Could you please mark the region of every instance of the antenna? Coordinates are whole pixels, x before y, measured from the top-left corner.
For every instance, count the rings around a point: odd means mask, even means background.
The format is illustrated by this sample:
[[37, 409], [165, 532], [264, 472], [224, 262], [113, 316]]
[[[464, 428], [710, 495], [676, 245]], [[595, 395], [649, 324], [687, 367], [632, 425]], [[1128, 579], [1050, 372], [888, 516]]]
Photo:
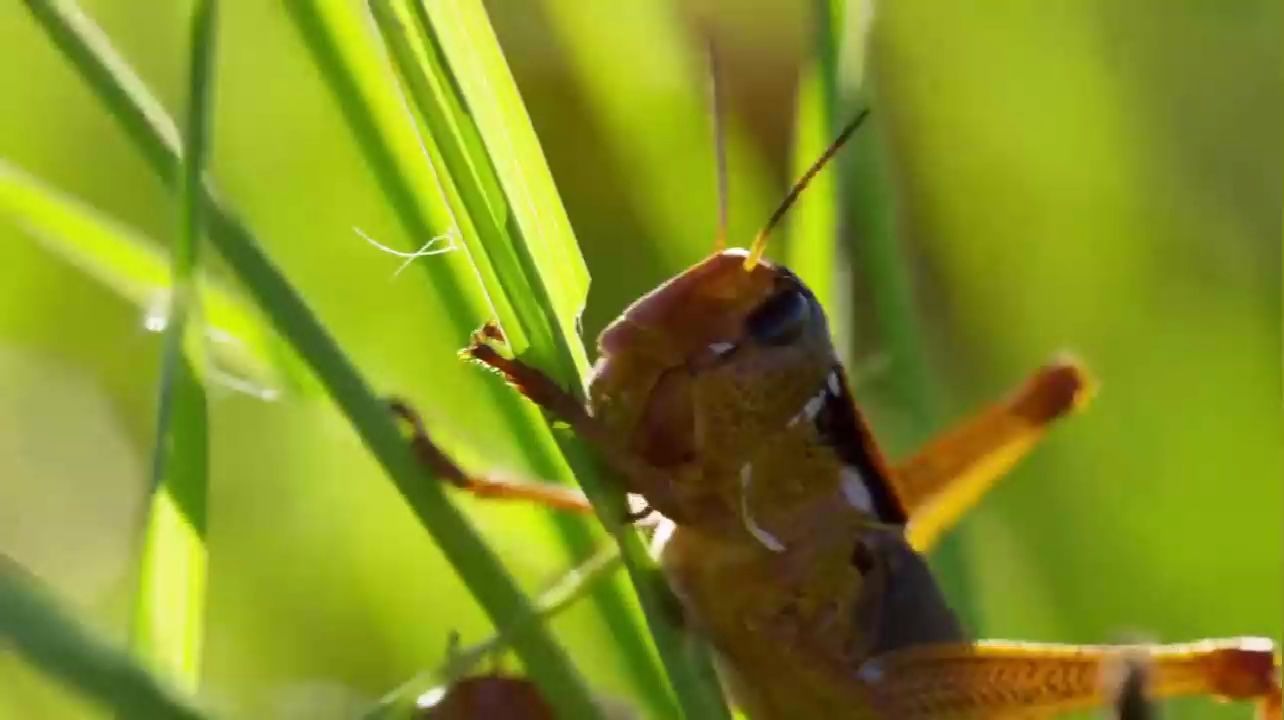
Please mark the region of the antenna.
[[709, 100], [715, 159], [717, 205], [717, 227], [715, 239], [715, 252], [725, 248], [728, 228], [728, 180], [725, 133], [723, 120], [725, 99], [722, 93], [721, 75], [715, 39], [711, 27], [705, 27], [706, 51], [708, 59], [709, 79]]
[[827, 148], [813, 165], [802, 175], [770, 217], [766, 225], [757, 235], [745, 260], [744, 269], [749, 272], [756, 266], [765, 252], [767, 237], [791, 207], [810, 182], [828, 163], [845, 144], [870, 114], [870, 109], [864, 109], [844, 127], [832, 144]]

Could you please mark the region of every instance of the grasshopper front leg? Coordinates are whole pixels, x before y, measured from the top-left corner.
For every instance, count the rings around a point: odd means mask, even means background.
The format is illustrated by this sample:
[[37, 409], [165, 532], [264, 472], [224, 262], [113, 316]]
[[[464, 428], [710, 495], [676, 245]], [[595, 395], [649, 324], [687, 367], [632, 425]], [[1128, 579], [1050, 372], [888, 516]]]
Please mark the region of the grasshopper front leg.
[[[943, 718], [967, 718], [971, 720], [1000, 720], [1055, 717], [1059, 714], [1115, 702], [1108, 678], [1132, 657], [1146, 665], [1146, 697], [1157, 699], [1208, 695], [1223, 700], [1251, 700], [1257, 704], [1259, 720], [1281, 720], [1281, 690], [1278, 675], [1279, 657], [1269, 639], [1239, 638], [1168, 645], [1103, 646], [1042, 644], [995, 641], [910, 647], [868, 661], [859, 668], [859, 678], [868, 690], [872, 705], [886, 717], [901, 720], [939, 720]], [[1136, 705], [1119, 710], [1127, 720], [1138, 718]]]
[[575, 434], [591, 446], [605, 462], [625, 483], [628, 491], [644, 495], [650, 504], [672, 520], [680, 516], [671, 475], [652, 465], [630, 449], [596, 419], [583, 404], [540, 370], [519, 360], [504, 356], [493, 344], [504, 340], [496, 325], [488, 324], [474, 334], [471, 342], [462, 354], [497, 373], [521, 394], [555, 418], [568, 425]]
[[592, 508], [583, 494], [573, 489], [556, 485], [493, 475], [468, 474], [461, 468], [431, 440], [419, 414], [405, 401], [395, 398], [388, 401], [390, 410], [411, 427], [410, 441], [412, 449], [418, 461], [434, 475], [478, 497], [532, 502], [549, 508], [580, 513], [592, 513]]
[[[629, 490], [642, 493], [663, 505], [671, 484], [669, 476], [622, 447], [588, 412], [580, 402], [541, 371], [518, 360], [505, 357], [490, 343], [504, 341], [497, 326], [489, 324], [474, 333], [470, 344], [461, 354], [498, 373], [521, 394], [562, 422], [597, 450], [612, 469], [627, 481]], [[478, 497], [527, 501], [553, 509], [591, 514], [594, 508], [580, 491], [554, 485], [502, 476], [468, 474], [450, 459], [431, 439], [418, 413], [405, 401], [394, 398], [389, 401], [390, 410], [411, 427], [410, 442], [418, 460], [435, 475]], [[650, 512], [649, 508], [641, 513], [631, 513], [624, 519], [631, 522]]]

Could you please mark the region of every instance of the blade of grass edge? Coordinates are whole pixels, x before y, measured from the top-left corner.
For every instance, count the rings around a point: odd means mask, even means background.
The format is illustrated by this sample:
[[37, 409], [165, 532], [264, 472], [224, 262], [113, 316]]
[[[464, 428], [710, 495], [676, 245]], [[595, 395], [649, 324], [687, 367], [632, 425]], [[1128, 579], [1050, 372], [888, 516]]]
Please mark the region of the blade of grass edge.
[[[554, 335], [556, 356], [572, 362], [576, 380], [583, 383], [584, 353], [576, 325], [588, 286], [559, 270], [582, 268], [582, 259], [544, 156], [482, 3], [466, 1], [452, 3], [412, 4], [418, 10], [423, 33], [439, 41], [459, 85], [515, 213], [520, 233], [521, 269], [540, 302], [557, 318], [561, 332]], [[729, 714], [706, 647], [676, 626], [672, 612], [676, 602], [633, 528], [619, 522], [624, 515], [622, 493], [601, 480], [601, 467], [580, 441], [566, 432], [554, 431], [562, 450], [607, 530], [617, 541], [678, 703], [688, 718], [724, 718]], [[567, 267], [565, 256], [573, 255], [580, 264]]]
[[[476, 243], [473, 255], [488, 254], [503, 286], [491, 289], [490, 295], [508, 294], [511, 298], [536, 296], [538, 300], [512, 303], [531, 340], [530, 361], [547, 368], [559, 357], [574, 358], [577, 353], [559, 351], [558, 346], [570, 343], [583, 354], [578, 336], [558, 335], [557, 323], [548, 320], [564, 312], [552, 307], [546, 295], [535, 295], [529, 274], [538, 275], [540, 270], [518, 256], [520, 248], [530, 243], [520, 228], [502, 221], [509, 211], [488, 153], [462, 97], [457, 95], [460, 84], [447, 68], [431, 26], [420, 3], [377, 0], [368, 3], [394, 67], [414, 107], [431, 161], [442, 166], [442, 185], [464, 226], [464, 242]], [[658, 717], [672, 717], [677, 711], [656, 661], [650, 642], [616, 585], [605, 585], [594, 593], [594, 603], [609, 627], [634, 682], [652, 713]], [[563, 364], [561, 375], [570, 375], [569, 386], [582, 385], [580, 365], [575, 360]], [[564, 288], [552, 282], [557, 289], [568, 289], [562, 303], [570, 308], [583, 299], [583, 285]]]
[[[462, 232], [461, 222], [468, 222], [453, 212], [441, 187], [443, 181], [424, 157], [426, 150], [407, 117], [406, 109], [365, 44], [364, 29], [355, 10], [344, 3], [317, 3], [306, 0], [289, 0], [284, 5], [322, 80], [332, 94], [349, 127], [354, 140], [406, 235], [418, 241], [449, 235], [454, 241]], [[480, 314], [497, 320], [518, 352], [529, 344], [506, 295], [487, 295]], [[452, 314], [473, 316], [470, 297], [462, 288], [469, 281], [421, 263], [431, 274], [433, 282], [443, 286], [439, 296], [457, 301]], [[469, 255], [469, 268], [476, 273], [477, 284], [486, 292], [499, 285], [486, 256], [474, 256], [467, 243], [457, 245]]]
[[[392, 86], [393, 75], [378, 65], [365, 36], [364, 18], [346, 8], [295, 1], [286, 6], [318, 70], [348, 124], [353, 137], [406, 231], [412, 235], [427, 233], [426, 221], [451, 228], [468, 261], [454, 273], [443, 267], [425, 267], [440, 296], [455, 297], [468, 303], [466, 289], [479, 283], [489, 307], [479, 314], [499, 321], [511, 345], [520, 352], [531, 348], [531, 335], [538, 335], [543, 326], [524, 322], [522, 309], [532, 307], [518, 291], [501, 280], [477, 242], [479, 226], [486, 229], [488, 216], [471, 214], [461, 199], [470, 196], [472, 188], [458, 186], [441, 161], [441, 150], [432, 134], [416, 134], [415, 118]], [[564, 468], [553, 476], [567, 473], [551, 437], [546, 435], [536, 410], [518, 403], [523, 415], [512, 429], [523, 434], [523, 446], [533, 465], [542, 469]], [[560, 517], [552, 520], [571, 554], [583, 554], [592, 544], [588, 529], [580, 518]], [[495, 389], [506, 394], [511, 390], [495, 385]]]
[[26, 570], [5, 556], [0, 555], [0, 644], [13, 648], [29, 663], [123, 717], [144, 717], [162, 720], [200, 720], [206, 716], [175, 691], [137, 664], [128, 652], [109, 644], [78, 622]]
[[522, 241], [513, 246], [521, 268], [513, 272], [524, 277], [541, 306], [548, 308], [555, 321], [555, 338], [551, 338], [555, 376], [562, 381], [582, 380], [589, 367], [576, 323], [586, 301], [589, 280], [587, 269], [541, 148], [483, 4], [470, 0], [446, 3], [411, 2], [423, 32], [439, 44], [466, 103], [508, 201]]
[[[65, 195], [22, 170], [0, 159], [0, 214], [8, 217], [40, 246], [150, 315], [155, 310], [158, 298], [166, 297], [172, 285], [171, 269], [160, 245], [125, 225], [74, 198]], [[303, 387], [298, 358], [285, 356], [279, 340], [237, 293], [204, 276], [197, 285], [212, 360], [237, 386], [259, 397], [274, 397], [283, 386], [295, 391]]]
[[[530, 612], [530, 603], [465, 518], [448, 499], [442, 486], [428, 477], [414, 459], [386, 409], [306, 305], [262, 251], [251, 232], [220, 203], [207, 183], [202, 197], [210, 216], [210, 239], [273, 324], [305, 360], [395, 485], [409, 506], [496, 626]], [[115, 118], [122, 123], [143, 156], [167, 185], [173, 187], [179, 160], [178, 146], [165, 128], [174, 126], [142, 83], [75, 3], [65, 0], [23, 0], [34, 17]], [[541, 625], [534, 625], [513, 636], [513, 648], [563, 717], [597, 718], [598, 710], [564, 653]]]
[[132, 638], [133, 649], [148, 664], [191, 692], [199, 686], [208, 562], [206, 542], [208, 479], [207, 401], [201, 380], [202, 350], [198, 335], [188, 333], [189, 319], [198, 325], [201, 312], [196, 284], [203, 224], [201, 184], [208, 151], [218, 7], [217, 0], [197, 0], [192, 13], [189, 62], [188, 107], [179, 198], [179, 221], [172, 249], [173, 287], [163, 346], [151, 491], [142, 550]]

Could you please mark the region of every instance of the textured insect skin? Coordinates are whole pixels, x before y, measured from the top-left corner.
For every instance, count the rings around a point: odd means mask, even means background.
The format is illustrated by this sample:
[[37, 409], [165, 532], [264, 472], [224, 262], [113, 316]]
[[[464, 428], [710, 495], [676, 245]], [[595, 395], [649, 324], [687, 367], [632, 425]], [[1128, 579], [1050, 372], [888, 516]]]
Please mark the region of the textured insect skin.
[[[1084, 403], [1093, 385], [1076, 362], [1062, 359], [1039, 368], [1015, 393], [948, 429], [894, 467], [884, 460], [858, 410], [816, 299], [793, 274], [743, 251], [727, 250], [710, 256], [633, 304], [599, 338], [600, 357], [590, 381], [588, 408], [537, 369], [503, 354], [501, 330], [491, 324], [476, 333], [465, 355], [500, 374], [527, 398], [569, 425], [602, 456], [623, 484], [673, 521], [660, 558], [692, 629], [706, 636], [721, 656], [725, 678], [738, 703], [753, 720], [823, 717], [881, 720], [1003, 720], [1056, 717], [1067, 711], [1114, 705], [1122, 718], [1143, 717], [1151, 698], [1199, 695], [1256, 702], [1259, 720], [1284, 720], [1284, 696], [1278, 679], [1279, 657], [1269, 639], [1245, 637], [1162, 645], [1070, 645], [968, 640], [963, 633], [916, 548], [928, 548], [1037, 442], [1052, 422]], [[421, 462], [443, 479], [480, 496], [536, 501], [561, 510], [593, 512], [585, 497], [558, 487], [466, 472], [434, 445], [412, 407], [394, 399], [389, 408], [412, 427], [411, 444]], [[1147, 669], [1124, 695], [1105, 681], [1128, 661]]]
[[632, 450], [673, 478], [669, 487], [632, 487], [678, 525], [662, 554], [663, 565], [694, 626], [707, 635], [722, 656], [732, 690], [751, 718], [874, 717], [855, 672], [867, 658], [908, 644], [961, 641], [964, 637], [920, 556], [911, 549], [901, 531], [905, 516], [886, 483], [888, 470], [856, 408], [819, 303], [791, 272], [763, 261], [747, 272], [741, 250], [718, 253], [635, 303], [600, 337], [601, 357], [590, 383], [591, 413]]

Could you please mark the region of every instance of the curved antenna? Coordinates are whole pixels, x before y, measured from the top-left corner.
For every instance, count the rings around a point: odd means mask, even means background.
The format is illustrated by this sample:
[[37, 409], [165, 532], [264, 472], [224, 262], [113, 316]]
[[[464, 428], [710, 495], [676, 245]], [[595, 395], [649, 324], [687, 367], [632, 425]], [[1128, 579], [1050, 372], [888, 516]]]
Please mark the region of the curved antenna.
[[709, 101], [715, 160], [717, 207], [718, 214], [715, 241], [715, 252], [724, 249], [727, 243], [728, 215], [728, 178], [725, 133], [723, 120], [725, 99], [722, 93], [721, 75], [714, 35], [710, 27], [704, 28], [709, 74]]
[[813, 165], [802, 175], [770, 217], [763, 229], [758, 233], [744, 262], [744, 270], [751, 271], [762, 258], [766, 247], [767, 236], [783, 217], [810, 182], [827, 164], [850, 138], [870, 114], [870, 109], [864, 109], [844, 127], [832, 144], [827, 148]]

